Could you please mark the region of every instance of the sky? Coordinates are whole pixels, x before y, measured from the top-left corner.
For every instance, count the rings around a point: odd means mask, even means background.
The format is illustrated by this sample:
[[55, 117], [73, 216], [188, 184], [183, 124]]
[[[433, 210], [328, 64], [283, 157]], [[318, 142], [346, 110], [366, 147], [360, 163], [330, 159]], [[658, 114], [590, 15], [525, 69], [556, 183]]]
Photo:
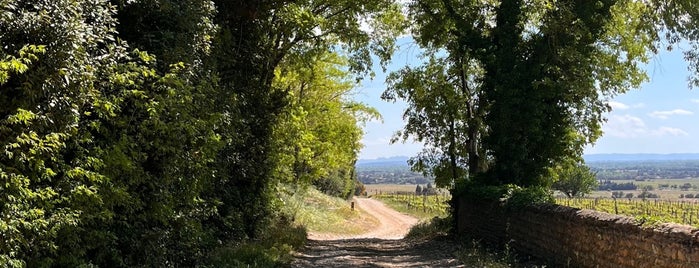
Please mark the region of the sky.
[[[699, 89], [690, 89], [688, 85], [689, 72], [680, 48], [669, 52], [664, 51], [654, 56], [645, 67], [649, 80], [639, 88], [633, 89], [608, 101], [614, 110], [604, 115], [608, 120], [603, 126], [604, 135], [593, 145], [587, 147], [584, 154], [625, 153], [699, 153]], [[373, 67], [376, 74], [375, 79], [362, 81], [354, 95], [354, 99], [374, 107], [382, 114], [383, 120], [368, 122], [364, 127], [365, 135], [362, 141], [364, 145], [358, 159], [372, 159], [396, 156], [413, 156], [422, 150], [422, 145], [410, 142], [390, 144], [390, 140], [394, 133], [404, 126], [402, 114], [406, 106], [404, 102], [391, 103], [381, 100], [380, 96], [386, 88], [385, 81], [386, 75], [407, 65], [416, 66], [420, 64], [420, 49], [409, 36], [398, 40], [399, 48], [384, 74], [378, 64]]]

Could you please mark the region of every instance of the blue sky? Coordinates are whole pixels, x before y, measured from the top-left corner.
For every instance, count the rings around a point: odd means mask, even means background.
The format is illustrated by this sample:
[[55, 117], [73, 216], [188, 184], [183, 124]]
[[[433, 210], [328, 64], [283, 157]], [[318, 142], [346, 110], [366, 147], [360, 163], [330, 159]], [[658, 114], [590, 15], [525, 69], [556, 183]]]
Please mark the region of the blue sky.
[[[699, 153], [699, 125], [696, 120], [699, 115], [699, 89], [689, 89], [687, 79], [689, 74], [680, 49], [676, 49], [670, 52], [664, 51], [654, 57], [645, 68], [650, 80], [637, 89], [632, 89], [610, 101], [613, 111], [605, 115], [608, 120], [603, 126], [604, 136], [593, 146], [587, 146], [585, 154], [617, 153]], [[385, 88], [385, 78], [388, 73], [399, 69], [406, 65], [418, 65], [420, 50], [408, 36], [397, 41], [401, 48], [395, 55], [385, 74], [379, 66], [375, 66], [376, 77], [372, 80], [363, 81], [359, 86], [354, 98], [378, 109], [383, 117], [383, 122], [376, 121], [368, 122], [365, 127], [365, 135], [362, 141], [364, 145], [359, 157], [361, 159], [371, 159], [395, 156], [412, 156], [421, 150], [422, 144], [411, 143], [390, 145], [389, 141], [395, 131], [400, 130], [403, 126], [402, 114], [406, 104], [401, 102], [391, 103], [383, 101], [380, 97]]]

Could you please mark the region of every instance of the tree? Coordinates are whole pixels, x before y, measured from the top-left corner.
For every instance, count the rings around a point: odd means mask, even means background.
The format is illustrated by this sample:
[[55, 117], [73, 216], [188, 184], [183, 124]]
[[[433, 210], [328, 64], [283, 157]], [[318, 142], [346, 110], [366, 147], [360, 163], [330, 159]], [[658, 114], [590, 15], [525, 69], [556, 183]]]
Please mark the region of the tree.
[[546, 176], [549, 168], [566, 158], [580, 158], [585, 144], [594, 142], [601, 134], [602, 114], [609, 110], [604, 100], [638, 85], [646, 78], [637, 65], [648, 60], [645, 50], [654, 39], [653, 31], [639, 26], [643, 13], [638, 10], [644, 4], [632, 1], [601, 1], [596, 5], [573, 1], [504, 1], [497, 3], [490, 1], [414, 1], [410, 5], [411, 17], [420, 19], [413, 31], [420, 43], [443, 48], [449, 55], [468, 57], [483, 71], [474, 80], [479, 82], [478, 96], [485, 115], [485, 130], [484, 146], [493, 162], [482, 183], [489, 184], [515, 184], [523, 186], [545, 186], [551, 183]]
[[381, 98], [388, 101], [404, 100], [409, 104], [403, 115], [406, 124], [403, 130], [396, 132], [391, 142], [414, 140], [424, 143], [424, 150], [409, 160], [412, 170], [422, 173], [426, 176], [435, 178], [438, 187], [451, 187], [456, 181], [477, 173], [483, 169], [484, 152], [479, 143], [483, 128], [478, 117], [481, 110], [478, 104], [477, 87], [472, 80], [474, 76], [468, 74], [476, 68], [462, 58], [446, 57], [438, 57], [436, 48], [425, 53], [426, 62], [421, 66], [414, 68], [406, 67], [399, 71], [390, 74], [387, 78], [388, 87]]
[[[613, 191], [612, 194], [612, 198], [620, 198], [624, 197], [624, 192], [620, 191]], [[555, 183], [554, 184], [555, 186]]]
[[[299, 62], [311, 64], [307, 59], [313, 59], [335, 48], [348, 58], [348, 69], [358, 74], [365, 74], [371, 65], [371, 52], [376, 53], [385, 62], [392, 53], [394, 40], [403, 28], [399, 7], [390, 0], [354, 1], [252, 1], [248, 0], [222, 1], [215, 2], [217, 8], [214, 23], [220, 27], [214, 38], [212, 54], [215, 65], [212, 72], [218, 75], [216, 83], [220, 88], [214, 105], [223, 117], [217, 129], [225, 144], [215, 164], [218, 172], [216, 179], [207, 190], [207, 199], [215, 200], [218, 215], [205, 222], [223, 236], [246, 237], [255, 238], [270, 217], [271, 180], [275, 166], [273, 135], [275, 125], [288, 103], [288, 92], [274, 85], [275, 73], [283, 62]], [[368, 21], [373, 29], [372, 33], [363, 31], [360, 26], [361, 20]]]
[[[575, 197], [581, 197], [597, 188], [598, 183], [594, 173], [591, 172], [588, 166], [583, 163], [571, 163], [573, 164], [564, 165], [556, 169], [555, 172], [556, 181], [553, 183], [552, 188], [562, 192], [570, 198]], [[613, 194], [613, 196], [619, 197], [623, 196], [623, 192], [618, 192], [618, 194]]]
[[320, 54], [310, 62], [284, 62], [277, 72], [275, 82], [276, 87], [285, 89], [288, 95], [289, 104], [285, 109], [275, 127], [275, 155], [277, 163], [274, 176], [281, 182], [299, 184], [313, 184], [328, 194], [339, 196], [347, 196], [354, 187], [354, 164], [357, 159], [357, 154], [361, 146], [360, 140], [363, 133], [360, 127], [367, 120], [380, 117], [377, 111], [363, 104], [352, 102], [348, 97], [354, 88], [350, 73], [341, 69], [348, 61], [334, 53]]
[[[273, 83], [281, 62], [316, 64], [305, 60], [309, 55], [323, 55], [332, 50], [349, 58], [338, 70], [350, 69], [361, 76], [369, 71], [372, 50], [385, 62], [392, 51], [394, 37], [402, 30], [400, 11], [392, 1], [375, 0], [359, 4], [352, 1], [218, 1], [190, 0], [84, 1], [80, 0], [30, 1], [1, 1], [0, 7], [0, 145], [4, 151], [0, 160], [0, 263], [16, 266], [196, 266], [214, 248], [257, 236], [271, 218], [271, 172], [275, 168], [273, 130], [288, 104], [288, 92]], [[344, 102], [332, 102], [336, 118], [313, 118], [333, 123], [312, 125], [323, 141], [338, 140], [334, 153], [342, 157], [317, 160], [345, 168], [328, 172], [328, 177], [341, 178], [343, 183], [354, 177], [351, 152], [356, 154], [358, 135], [355, 116], [359, 116], [360, 107]], [[359, 20], [368, 21], [375, 30], [366, 33], [360, 26]]]

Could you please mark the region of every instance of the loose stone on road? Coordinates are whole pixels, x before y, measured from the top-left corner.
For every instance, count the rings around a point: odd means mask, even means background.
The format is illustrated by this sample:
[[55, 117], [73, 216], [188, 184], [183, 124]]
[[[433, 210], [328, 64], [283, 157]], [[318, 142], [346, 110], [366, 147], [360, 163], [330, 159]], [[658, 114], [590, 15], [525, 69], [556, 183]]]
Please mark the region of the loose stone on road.
[[309, 233], [309, 241], [302, 252], [298, 252], [295, 259], [292, 263], [292, 267], [464, 267], [452, 256], [457, 249], [455, 245], [444, 237], [438, 237], [427, 240], [410, 240], [402, 239], [412, 226], [419, 221], [415, 218], [395, 211], [379, 201], [367, 198], [355, 198], [357, 208], [365, 211], [379, 220], [378, 226], [364, 234], [352, 236], [345, 236], [323, 233]]

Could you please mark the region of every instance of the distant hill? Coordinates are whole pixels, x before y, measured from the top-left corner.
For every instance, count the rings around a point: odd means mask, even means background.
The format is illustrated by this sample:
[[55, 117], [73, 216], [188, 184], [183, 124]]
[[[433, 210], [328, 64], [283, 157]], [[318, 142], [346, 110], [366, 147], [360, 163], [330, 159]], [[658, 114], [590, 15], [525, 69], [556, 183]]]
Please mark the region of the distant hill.
[[595, 154], [585, 155], [584, 158], [586, 162], [615, 162], [638, 161], [666, 161], [689, 160], [699, 160], [699, 154], [684, 153], [678, 154]]
[[366, 184], [420, 184], [424, 185], [428, 183], [433, 183], [432, 179], [426, 177], [419, 173], [411, 171], [411, 170], [407, 163], [409, 157], [405, 156], [394, 156], [394, 157], [371, 159], [366, 159], [358, 160], [356, 164], [358, 179]]
[[[584, 156], [586, 162], [597, 175], [599, 180], [639, 180], [665, 178], [666, 179], [699, 178], [699, 154], [591, 154]], [[359, 160], [356, 165], [359, 180], [366, 184], [390, 183], [395, 184], [425, 184], [433, 180], [411, 170], [407, 164], [408, 156], [396, 156], [385, 158]]]
[[357, 167], [378, 166], [403, 166], [408, 167], [407, 160], [410, 158], [406, 156], [393, 156], [393, 157], [373, 159], [361, 159], [357, 161], [356, 165]]
[[[699, 160], [699, 153], [687, 153], [665, 154], [626, 154], [615, 153], [611, 154], [594, 154], [584, 155], [585, 162], [610, 162], [643, 161], [666, 161], [689, 160]], [[407, 166], [407, 160], [411, 157], [405, 156], [395, 156], [391, 157], [372, 159], [361, 159], [357, 161], [356, 166]]]

